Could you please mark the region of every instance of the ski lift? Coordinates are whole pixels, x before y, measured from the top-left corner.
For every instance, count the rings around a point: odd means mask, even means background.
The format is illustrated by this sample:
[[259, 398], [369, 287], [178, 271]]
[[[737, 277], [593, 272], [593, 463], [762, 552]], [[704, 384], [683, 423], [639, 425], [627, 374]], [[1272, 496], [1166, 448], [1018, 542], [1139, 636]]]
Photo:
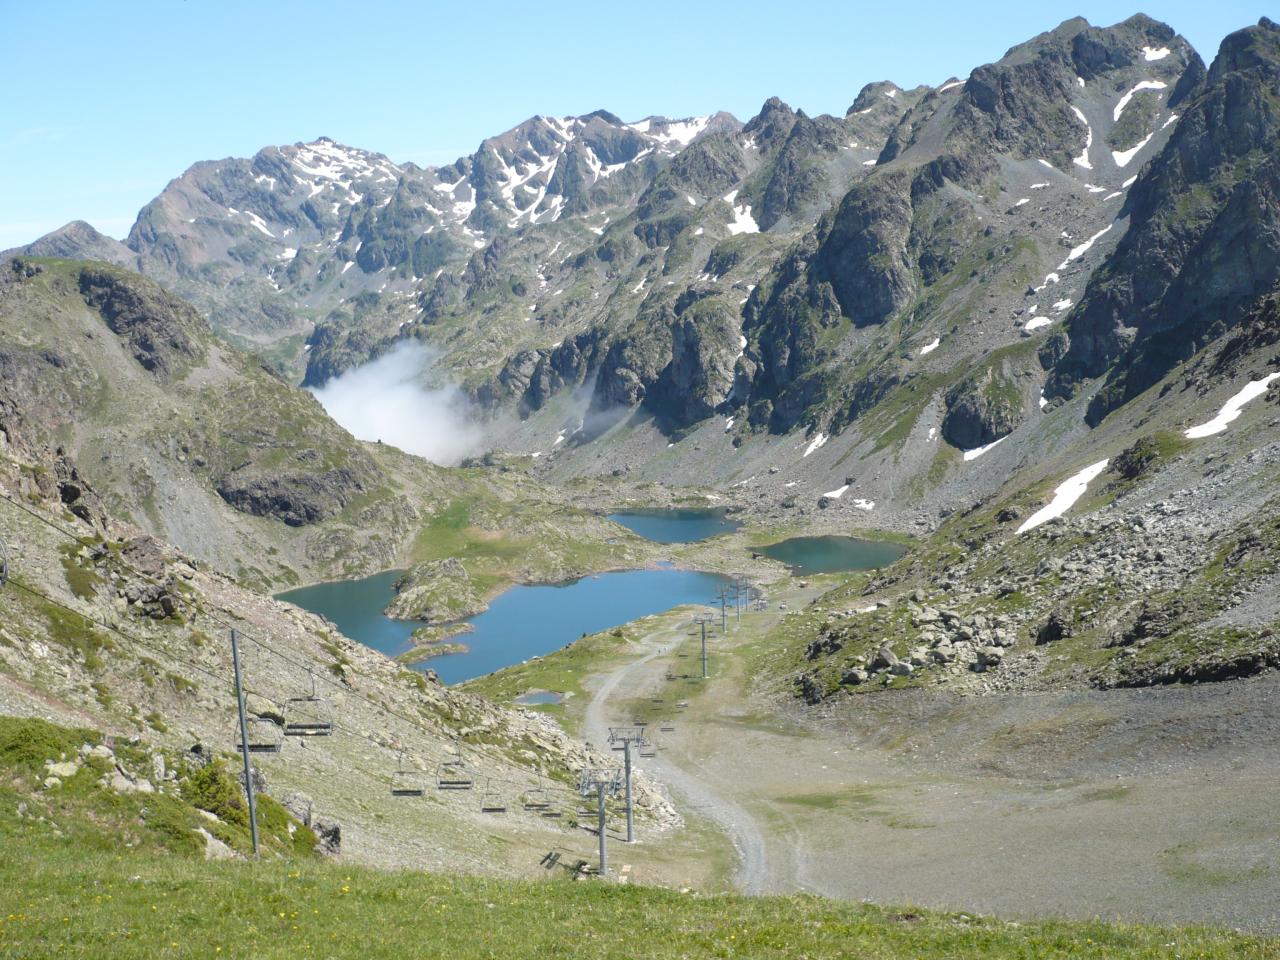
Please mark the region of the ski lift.
[[647, 749], [641, 749], [639, 752], [639, 758], [656, 758], [656, 748], [649, 748]]
[[488, 777], [486, 788], [481, 797], [480, 804], [480, 811], [484, 813], [507, 813], [507, 808], [505, 800], [499, 792], [493, 789], [493, 779]]
[[548, 793], [539, 780], [538, 785], [526, 791], [522, 799], [522, 805], [525, 810], [542, 811], [550, 809], [551, 801]]
[[[253, 754], [280, 754], [283, 744], [283, 732], [274, 718], [261, 716], [248, 716], [245, 721], [247, 732], [247, 752]], [[237, 723], [235, 747], [237, 751], [245, 751], [246, 747]]]
[[663, 724], [659, 726], [659, 731], [666, 733], [674, 732], [675, 728], [674, 725], [668, 724]]
[[470, 790], [473, 786], [473, 778], [461, 759], [441, 762], [438, 766], [436, 773], [437, 789], [442, 790]]
[[557, 809], [549, 809], [541, 811], [540, 815], [545, 818], [552, 819], [559, 819], [564, 817], [564, 811]]
[[310, 680], [310, 694], [291, 698], [286, 701], [284, 735], [296, 737], [329, 736], [333, 733], [333, 711], [331, 701], [317, 696], [315, 674], [309, 668], [308, 673]]
[[10, 570], [10, 559], [7, 545], [4, 540], [0, 537], [0, 587], [5, 586], [9, 580]]
[[390, 792], [393, 797], [423, 797], [426, 792], [426, 785], [420, 772], [406, 768], [405, 761], [405, 751], [400, 751], [396, 772], [392, 775]]

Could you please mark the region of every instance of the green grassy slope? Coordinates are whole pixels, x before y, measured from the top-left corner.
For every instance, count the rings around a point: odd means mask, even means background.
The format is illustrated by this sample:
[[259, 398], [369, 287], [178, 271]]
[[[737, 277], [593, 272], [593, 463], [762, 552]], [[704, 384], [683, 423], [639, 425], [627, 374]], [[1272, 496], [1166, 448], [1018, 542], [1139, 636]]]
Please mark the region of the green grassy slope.
[[[1280, 956], [1274, 943], [1227, 932], [1080, 922], [1006, 923], [988, 918], [834, 902], [812, 897], [701, 896], [694, 892], [571, 881], [569, 872], [557, 865], [541, 881], [510, 881], [359, 868], [318, 858], [308, 847], [313, 836], [265, 797], [258, 813], [264, 824], [265, 854], [261, 861], [201, 859], [198, 826], [209, 828], [243, 854], [248, 842], [234, 781], [176, 761], [183, 773], [153, 794], [118, 793], [96, 783], [107, 765], [89, 757], [76, 774], [50, 787], [44, 779], [48, 757], [76, 757], [78, 746], [102, 744], [100, 735], [32, 720], [4, 719], [0, 728], [0, 954], [7, 957], [363, 957], [520, 958], [558, 956], [605, 958], [690, 957], [1030, 958], [1077, 957], [1151, 958], [1173, 956], [1211, 958]], [[142, 749], [117, 743], [115, 759], [127, 768], [151, 763]], [[223, 814], [216, 822], [199, 813], [212, 808]]]

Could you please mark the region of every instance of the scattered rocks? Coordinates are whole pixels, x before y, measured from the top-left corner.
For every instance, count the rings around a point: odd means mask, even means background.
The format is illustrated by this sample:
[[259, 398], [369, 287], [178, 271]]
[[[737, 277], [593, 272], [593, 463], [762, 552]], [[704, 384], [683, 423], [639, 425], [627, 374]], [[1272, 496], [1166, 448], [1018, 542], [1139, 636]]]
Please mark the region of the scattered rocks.
[[202, 827], [198, 827], [195, 832], [202, 837], [205, 843], [203, 854], [206, 860], [222, 860], [235, 859], [239, 856], [229, 846]]

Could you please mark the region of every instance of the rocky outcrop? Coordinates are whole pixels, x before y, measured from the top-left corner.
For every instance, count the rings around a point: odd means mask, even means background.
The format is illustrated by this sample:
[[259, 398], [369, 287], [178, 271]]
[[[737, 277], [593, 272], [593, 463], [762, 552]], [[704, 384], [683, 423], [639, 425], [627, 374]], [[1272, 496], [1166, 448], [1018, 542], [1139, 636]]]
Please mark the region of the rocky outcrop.
[[671, 359], [648, 390], [646, 406], [674, 428], [689, 426], [711, 415], [724, 400], [732, 387], [737, 350], [739, 319], [735, 311], [721, 299], [709, 298], [697, 301], [682, 310], [670, 328], [671, 344]]
[[216, 488], [220, 497], [236, 509], [255, 516], [272, 517], [294, 527], [308, 525], [336, 516], [354, 497], [365, 489], [359, 474], [347, 467], [314, 472], [265, 473], [256, 467], [233, 471], [219, 480]]
[[415, 565], [394, 583], [395, 595], [386, 611], [388, 615], [400, 619], [420, 620], [431, 625], [449, 623], [481, 612], [487, 607], [482, 593], [473, 582], [463, 564], [455, 557]]
[[135, 360], [146, 369], [165, 379], [172, 377], [182, 365], [200, 357], [204, 352], [197, 333], [205, 324], [189, 304], [172, 296], [150, 281], [116, 268], [102, 265], [87, 265], [78, 273], [79, 290], [87, 305], [100, 313], [109, 328], [124, 340]]
[[1167, 144], [1137, 178], [1121, 214], [1129, 217], [1131, 226], [1108, 261], [1093, 276], [1062, 337], [1069, 345], [1053, 368], [1046, 392], [1049, 396], [1069, 397], [1083, 381], [1106, 374], [1106, 381], [1088, 408], [1092, 424], [1161, 378], [1168, 370], [1241, 321], [1253, 305], [1280, 280], [1280, 84], [1280, 26], [1265, 18], [1258, 25], [1228, 36], [1201, 86], [1179, 90], [1181, 118]]
[[945, 397], [946, 411], [942, 424], [942, 434], [948, 443], [963, 450], [968, 450], [989, 444], [1011, 432], [1021, 416], [1021, 399], [1016, 385], [1006, 379], [994, 368], [988, 368], [979, 374], [967, 378], [947, 392]]

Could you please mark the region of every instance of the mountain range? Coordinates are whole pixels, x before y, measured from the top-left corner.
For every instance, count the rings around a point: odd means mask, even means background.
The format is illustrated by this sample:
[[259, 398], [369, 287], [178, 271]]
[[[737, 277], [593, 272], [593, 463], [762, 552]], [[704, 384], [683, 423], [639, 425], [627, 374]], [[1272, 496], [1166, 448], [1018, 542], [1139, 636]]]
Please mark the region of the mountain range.
[[[1209, 66], [1173, 28], [1140, 14], [1107, 28], [1072, 18], [960, 78], [912, 89], [881, 81], [859, 90], [843, 116], [812, 116], [772, 98], [751, 118], [534, 117], [446, 167], [424, 168], [324, 138], [193, 165], [142, 210], [123, 243], [78, 221], [0, 257], [0, 482], [9, 505], [29, 512], [14, 529], [25, 578], [105, 630], [119, 628], [211, 670], [224, 666], [205, 632], [209, 612], [250, 624], [348, 686], [431, 721], [421, 748], [446, 757], [450, 736], [471, 737], [494, 775], [558, 779], [565, 789], [592, 756], [528, 717], [428, 682], [337, 636], [329, 624], [261, 595], [287, 586], [405, 567], [392, 612], [438, 625], [478, 611], [510, 582], [544, 582], [664, 561], [740, 574], [757, 546], [791, 533], [892, 535], [912, 547], [894, 567], [830, 581], [774, 633], [758, 682], [799, 710], [884, 687], [940, 685], [971, 693], [1225, 681], [1280, 667], [1280, 436], [1280, 25], [1266, 18], [1227, 37]], [[199, 731], [231, 720], [214, 688], [160, 683], [151, 656], [92, 631], [75, 643], [57, 609], [8, 593], [0, 638], [7, 697], [162, 735], [161, 713]], [[426, 357], [416, 387], [449, 389], [453, 410], [483, 441], [458, 463], [433, 464], [362, 433], [321, 404], [329, 388], [390, 355]], [[723, 506], [749, 522], [733, 547], [652, 545], [604, 518], [622, 504]], [[434, 862], [481, 856], [457, 810], [428, 851]], [[320, 772], [285, 767], [288, 785], [314, 791], [368, 756], [362, 743]], [[352, 787], [335, 805], [374, 849], [389, 836]], [[122, 550], [165, 582], [160, 592], [116, 569]], [[296, 691], [304, 676], [259, 665], [277, 699]], [[386, 415], [410, 431], [432, 428], [389, 392]], [[80, 546], [59, 545], [48, 524], [73, 526]], [[346, 773], [364, 789], [383, 782], [367, 770]], [[665, 801], [647, 798], [652, 817], [672, 822]]]

